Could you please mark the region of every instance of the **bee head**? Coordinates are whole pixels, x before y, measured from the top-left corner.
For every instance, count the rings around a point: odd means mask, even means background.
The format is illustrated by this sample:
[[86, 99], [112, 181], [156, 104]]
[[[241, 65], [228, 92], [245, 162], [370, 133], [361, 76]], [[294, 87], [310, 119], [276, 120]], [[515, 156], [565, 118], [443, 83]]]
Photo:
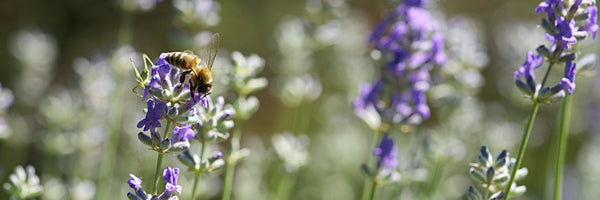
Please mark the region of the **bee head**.
[[213, 87], [212, 82], [208, 83], [199, 85], [197, 89], [198, 93], [202, 94], [206, 94], [207, 95], [211, 93]]

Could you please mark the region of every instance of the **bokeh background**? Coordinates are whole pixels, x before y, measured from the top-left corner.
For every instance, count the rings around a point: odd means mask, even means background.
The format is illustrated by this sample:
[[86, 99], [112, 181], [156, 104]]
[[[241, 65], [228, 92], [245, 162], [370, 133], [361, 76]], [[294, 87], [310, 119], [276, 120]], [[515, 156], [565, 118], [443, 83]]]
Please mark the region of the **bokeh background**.
[[[0, 82], [2, 86], [0, 98], [0, 117], [6, 121], [0, 124], [0, 182], [4, 183], [16, 165], [34, 165], [45, 189], [40, 199], [93, 199], [100, 190], [108, 199], [124, 199], [129, 189], [126, 184], [130, 172], [150, 183], [156, 156], [137, 140], [136, 123], [144, 117], [145, 102], [131, 89], [137, 85], [130, 59], [139, 67], [143, 65], [142, 52], [155, 61], [161, 52], [190, 50], [199, 51], [213, 32], [221, 33], [220, 50], [212, 72], [217, 82], [212, 96], [230, 96], [224, 75], [231, 69], [232, 52], [238, 51], [247, 57], [254, 53], [264, 59], [265, 68], [260, 75], [269, 81], [267, 88], [254, 94], [260, 101], [258, 112], [243, 124], [242, 146], [251, 152], [238, 167], [234, 189], [234, 199], [277, 199], [280, 183], [287, 180], [293, 184], [289, 199], [359, 199], [364, 178], [360, 166], [371, 152], [369, 145], [373, 134], [365, 123], [354, 115], [351, 102], [358, 94], [359, 84], [373, 81], [381, 64], [366, 41], [371, 30], [386, 11], [393, 9], [393, 3], [385, 1], [305, 0], [281, 1], [274, 0], [232, 1], [188, 0], [128, 0], [118, 1], [66, 0], [23, 0], [19, 1], [0, 1]], [[403, 199], [463, 199], [468, 185], [475, 184], [468, 176], [469, 162], [475, 162], [480, 145], [487, 145], [495, 155], [505, 148], [516, 155], [531, 103], [521, 95], [514, 85], [512, 74], [524, 60], [526, 51], [546, 43], [539, 25], [542, 16], [534, 13], [538, 0], [430, 0], [428, 6], [446, 40], [448, 63], [442, 70], [446, 80], [435, 86], [427, 96], [433, 116], [410, 134], [390, 134], [398, 144], [402, 176], [401, 182], [383, 188]], [[589, 70], [578, 75], [565, 170], [565, 199], [593, 199], [599, 195], [600, 166], [600, 79], [595, 71]], [[527, 186], [527, 194], [517, 199], [550, 199], [560, 103], [542, 106], [522, 166], [529, 169], [529, 176], [519, 183]], [[200, 189], [202, 199], [219, 199], [222, 174], [218, 172], [202, 178]], [[587, 40], [577, 48], [586, 53], [599, 53], [598, 41]], [[179, 181], [184, 188], [183, 197], [189, 196], [193, 176], [184, 172]], [[118, 137], [118, 146], [106, 146], [104, 142], [110, 137]], [[110, 177], [101, 177], [102, 166], [114, 169]], [[111, 185], [97, 187], [98, 178], [110, 179]], [[171, 166], [181, 165], [175, 158], [164, 161]], [[103, 163], [103, 156], [112, 153], [117, 156]], [[557, 81], [562, 72], [557, 69], [552, 81]], [[0, 191], [0, 199], [7, 199], [6, 193]]]

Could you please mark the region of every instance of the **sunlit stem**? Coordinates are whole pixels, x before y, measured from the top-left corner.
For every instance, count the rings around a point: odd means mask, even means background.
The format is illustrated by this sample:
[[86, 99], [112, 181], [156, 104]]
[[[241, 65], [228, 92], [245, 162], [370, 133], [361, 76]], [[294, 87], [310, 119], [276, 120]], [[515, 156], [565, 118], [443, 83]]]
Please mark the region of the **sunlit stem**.
[[[164, 154], [165, 153], [159, 152], [158, 153], [157, 162], [155, 170], [155, 174], [153, 183], [152, 194], [156, 194], [160, 175], [162, 162]], [[164, 133], [164, 137], [165, 139], [168, 135], [168, 132], [171, 124], [171, 120], [167, 120], [167, 122]]]
[[[372, 181], [370, 191], [369, 200], [373, 200], [376, 199], [377, 195], [378, 185], [376, 176], [378, 175], [375, 175], [375, 176]], [[375, 173], [377, 174], [379, 173]]]
[[192, 200], [195, 199], [196, 195], [197, 187], [199, 182], [200, 176], [202, 173], [202, 165], [203, 155], [205, 150], [205, 146], [206, 146], [205, 142], [202, 142], [202, 145], [200, 155], [199, 154], [200, 160], [200, 167], [196, 168], [195, 170], [195, 174], [193, 187], [192, 194]]
[[505, 199], [508, 199], [508, 196], [517, 171], [520, 167], [528, 140], [538, 111], [539, 109], [539, 103], [538, 101], [534, 101], [530, 117], [520, 146], [519, 152], [517, 156], [515, 165], [513, 167], [510, 179], [508, 183], [507, 187], [505, 191]]
[[231, 193], [236, 163], [238, 161], [234, 161], [231, 157], [232, 153], [239, 151], [239, 143], [241, 135], [242, 120], [235, 118], [234, 121], [235, 126], [233, 132], [231, 140], [230, 146], [226, 159], [227, 159], [225, 173], [225, 178], [224, 182], [222, 200], [227, 200], [231, 199]]
[[554, 199], [557, 200], [562, 199], [562, 177], [563, 179], [562, 172], [563, 170], [566, 151], [566, 148], [568, 136], [568, 132], [570, 120], [572, 100], [573, 96], [571, 95], [567, 95], [564, 100], [562, 112], [560, 133], [559, 134], [559, 142], [557, 152], [557, 156], [555, 172], [554, 189]]
[[[374, 177], [367, 176], [367, 177], [364, 182], [362, 194], [362, 198], [360, 199], [365, 200], [370, 199], [373, 194], [371, 194], [372, 192], [375, 188], [375, 177], [373, 176]], [[382, 134], [383, 133], [379, 130], [374, 131], [374, 132], [371, 144], [369, 148], [369, 152], [370, 151], [375, 148], [379, 140], [381, 139]], [[373, 163], [374, 158], [371, 152], [368, 155], [367, 164]]]

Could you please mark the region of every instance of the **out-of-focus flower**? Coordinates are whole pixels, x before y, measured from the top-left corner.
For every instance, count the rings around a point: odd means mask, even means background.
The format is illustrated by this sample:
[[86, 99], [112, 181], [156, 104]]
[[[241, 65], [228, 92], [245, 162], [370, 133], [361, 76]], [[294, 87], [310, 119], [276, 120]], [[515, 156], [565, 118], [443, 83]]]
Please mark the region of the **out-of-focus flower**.
[[32, 166], [27, 166], [25, 169], [21, 166], [16, 166], [14, 173], [9, 176], [9, 182], [3, 184], [3, 186], [7, 193], [13, 197], [20, 199], [29, 199], [34, 198], [42, 194], [43, 188], [40, 183], [40, 179], [35, 173], [35, 168]]
[[207, 97], [208, 104], [206, 109], [195, 109], [196, 114], [189, 120], [195, 122], [192, 126], [193, 129], [197, 131], [196, 137], [195, 138], [203, 142], [207, 142], [212, 143], [224, 141], [225, 139], [229, 138], [229, 131], [234, 125], [232, 118], [235, 113], [236, 113], [232, 106], [228, 104], [226, 106], [224, 98], [220, 96], [213, 102], [210, 97]]
[[[425, 93], [431, 88], [432, 83], [431, 76], [432, 70], [444, 65], [447, 59], [445, 53], [444, 36], [438, 33], [429, 13], [424, 7], [425, 1], [405, 1], [396, 7], [395, 12], [386, 14], [376, 27], [368, 39], [384, 56], [386, 63], [384, 72], [374, 83], [372, 87], [361, 86], [361, 95], [353, 103], [356, 114], [365, 114], [367, 110], [377, 110], [383, 122], [393, 124], [404, 123], [416, 125], [430, 117], [430, 112]], [[367, 117], [372, 115], [359, 115], [363, 120], [368, 121]]]
[[[470, 163], [470, 174], [472, 179], [478, 182], [481, 187], [489, 191], [490, 197], [482, 197], [480, 193], [472, 187], [469, 187], [468, 194], [469, 199], [503, 199], [498, 196], [507, 196], [503, 191], [507, 186], [511, 175], [512, 169], [516, 160], [515, 158], [510, 158], [508, 151], [504, 150], [494, 159], [487, 146], [481, 146], [478, 158], [478, 162], [474, 163]], [[526, 186], [517, 186], [515, 182], [513, 182], [508, 197], [512, 197], [519, 196], [525, 193], [526, 189]], [[527, 168], [521, 168], [516, 171], [515, 180], [521, 180], [527, 176], [528, 172]]]
[[21, 76], [17, 79], [19, 80], [15, 85], [14, 92], [20, 103], [24, 103], [28, 105], [36, 105], [37, 101], [47, 88], [50, 82], [53, 78], [55, 72], [54, 68], [57, 56], [58, 46], [55, 38], [37, 29], [25, 29], [17, 32], [11, 40], [10, 51], [20, 64]]
[[0, 138], [2, 138], [6, 137], [10, 135], [10, 128], [6, 120], [7, 111], [9, 107], [13, 104], [14, 97], [11, 91], [5, 88], [2, 88], [2, 86], [0, 83]]
[[384, 134], [378, 146], [374, 149], [373, 154], [378, 157], [377, 158], [377, 168], [380, 170], [392, 170], [398, 167], [397, 150], [394, 145], [394, 141], [393, 140], [389, 138], [387, 134]]
[[305, 165], [309, 162], [310, 155], [307, 151], [308, 146], [310, 142], [309, 138], [304, 135], [295, 136], [290, 133], [284, 133], [282, 134], [277, 134], [272, 137], [271, 140], [274, 149], [279, 158], [283, 161], [286, 171], [290, 173], [296, 172], [299, 168]]
[[368, 164], [363, 164], [363, 169], [370, 177], [374, 178], [375, 182], [380, 185], [383, 185], [388, 182], [396, 182], [400, 180], [400, 175], [398, 171], [399, 164], [397, 150], [395, 146], [394, 141], [389, 137], [387, 133], [384, 133], [381, 138], [378, 145], [374, 148], [373, 153], [376, 156], [375, 167], [374, 169], [369, 168]]
[[219, 24], [220, 20], [219, 11], [220, 11], [220, 7], [218, 3], [212, 0], [174, 0], [173, 3], [174, 7], [178, 10], [180, 15], [176, 18], [186, 24], [192, 26], [197, 25], [199, 21], [202, 25], [210, 26], [214, 26]]

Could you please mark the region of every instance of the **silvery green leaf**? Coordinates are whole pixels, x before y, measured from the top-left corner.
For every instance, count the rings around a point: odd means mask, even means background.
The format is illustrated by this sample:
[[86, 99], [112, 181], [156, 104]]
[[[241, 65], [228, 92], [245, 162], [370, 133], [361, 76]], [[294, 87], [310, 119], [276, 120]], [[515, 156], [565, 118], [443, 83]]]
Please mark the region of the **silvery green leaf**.
[[508, 173], [502, 173], [497, 175], [492, 179], [493, 183], [497, 184], [502, 185], [509, 180], [510, 177]]
[[503, 200], [505, 196], [505, 195], [503, 191], [499, 191], [501, 192], [498, 192], [490, 196], [489, 200]]
[[470, 185], [467, 191], [467, 199], [470, 200], [483, 200], [483, 198], [481, 194], [471, 186]]
[[150, 147], [152, 147], [153, 143], [152, 144], [152, 139], [151, 137], [147, 135], [142, 132], [139, 132], [138, 135], [138, 140], [140, 141], [144, 144]]
[[190, 169], [194, 169], [196, 165], [196, 164], [193, 157], [192, 156], [189, 152], [190, 151], [183, 151], [183, 152], [177, 155], [177, 157], [179, 161]]
[[472, 178], [480, 183], [486, 183], [486, 179], [484, 174], [480, 171], [473, 168], [471, 168], [470, 171], [470, 175]]
[[515, 176], [515, 180], [518, 181], [524, 179], [528, 174], [528, 169], [526, 168], [520, 168], [522, 169], [518, 169]]
[[526, 186], [522, 185], [521, 186], [515, 187], [511, 187], [511, 191], [510, 192], [509, 191], [510, 197], [514, 197], [523, 195], [526, 191]]

